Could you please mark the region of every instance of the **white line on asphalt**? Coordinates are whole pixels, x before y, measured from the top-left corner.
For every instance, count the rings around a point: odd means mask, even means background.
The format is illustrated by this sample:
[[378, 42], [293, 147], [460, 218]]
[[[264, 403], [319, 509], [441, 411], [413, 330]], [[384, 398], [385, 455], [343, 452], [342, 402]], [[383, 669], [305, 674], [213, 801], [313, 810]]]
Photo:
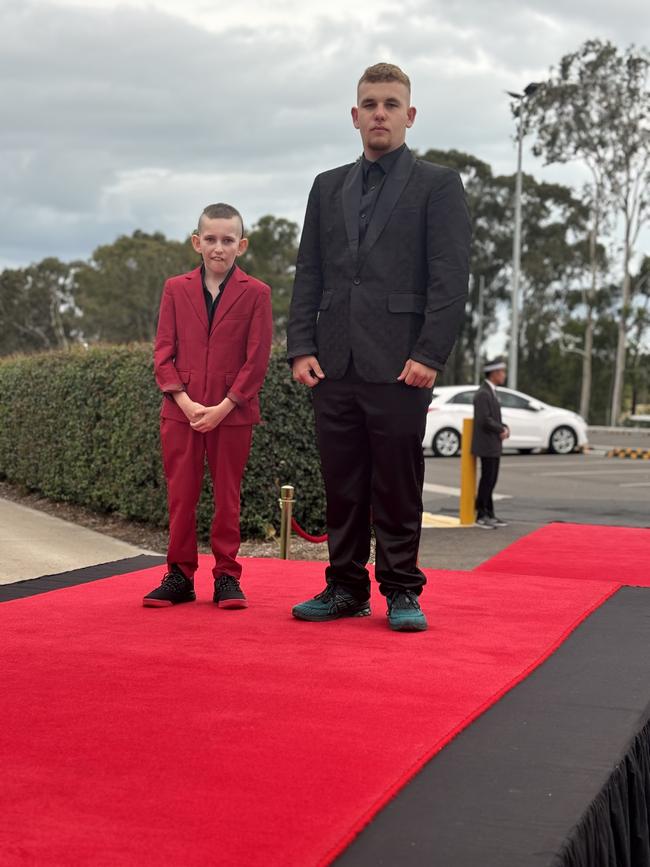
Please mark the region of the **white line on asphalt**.
[[[428, 493], [434, 493], [457, 497], [460, 497], [460, 489], [458, 488], [434, 484], [425, 482], [423, 486], [423, 490]], [[509, 499], [513, 496], [502, 494], [493, 494], [493, 499], [498, 500]]]
[[637, 483], [623, 483], [618, 486], [622, 487], [650, 487], [650, 482], [641, 482]]
[[503, 455], [501, 466], [502, 468], [513, 469], [522, 469], [526, 470], [537, 467], [547, 467], [550, 465], [555, 465], [557, 461], [561, 461], [562, 466], [579, 466], [584, 467], [588, 460], [594, 460], [594, 456], [586, 457], [581, 460], [569, 461], [565, 461], [558, 457], [550, 456], [547, 461], [539, 461], [533, 462], [518, 458], [512, 462], [504, 460], [509, 457], [515, 458], [515, 456]]
[[598, 469], [579, 471], [557, 472], [544, 472], [534, 474], [538, 476], [560, 477], [565, 476], [592, 476], [611, 475], [618, 476], [626, 474], [633, 475], [644, 472], [650, 472], [650, 468], [640, 467], [636, 469], [628, 468], [605, 470], [596, 470]]

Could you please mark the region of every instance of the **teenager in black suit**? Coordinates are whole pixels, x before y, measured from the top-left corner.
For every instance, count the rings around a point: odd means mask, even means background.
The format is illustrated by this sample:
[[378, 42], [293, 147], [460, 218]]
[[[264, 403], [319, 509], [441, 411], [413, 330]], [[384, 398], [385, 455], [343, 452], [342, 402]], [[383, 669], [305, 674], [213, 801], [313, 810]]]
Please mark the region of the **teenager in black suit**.
[[406, 130], [412, 126], [417, 111], [410, 103], [410, 80], [398, 67], [383, 63], [368, 68], [360, 80], [351, 119], [361, 135], [364, 154], [355, 162], [318, 175], [310, 192], [299, 251], [288, 328], [288, 348], [294, 379], [312, 388], [317, 434], [326, 492], [330, 563], [326, 571], [327, 588], [317, 596], [293, 608], [295, 617], [317, 621], [369, 614], [370, 581], [367, 569], [372, 521], [376, 539], [376, 577], [387, 600], [389, 625], [396, 630], [423, 630], [428, 625], [417, 600], [426, 579], [417, 564], [421, 522], [424, 467], [422, 444], [427, 410], [437, 373], [443, 370], [459, 329], [467, 297], [470, 221], [459, 173], [418, 159], [405, 145]]
[[508, 525], [505, 521], [495, 516], [493, 502], [493, 492], [497, 481], [503, 441], [509, 436], [509, 428], [502, 421], [500, 404], [496, 392], [496, 387], [503, 385], [506, 379], [506, 364], [500, 357], [484, 365], [484, 373], [486, 378], [474, 396], [474, 421], [472, 443], [472, 453], [481, 458], [481, 474], [476, 501], [477, 525], [485, 529], [493, 529]]

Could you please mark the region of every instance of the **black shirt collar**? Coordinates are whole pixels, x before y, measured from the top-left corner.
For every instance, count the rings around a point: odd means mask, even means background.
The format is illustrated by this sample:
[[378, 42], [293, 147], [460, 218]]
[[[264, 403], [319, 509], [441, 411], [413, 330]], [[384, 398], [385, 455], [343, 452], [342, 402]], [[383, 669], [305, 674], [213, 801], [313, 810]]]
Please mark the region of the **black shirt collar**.
[[371, 166], [375, 165], [379, 167], [386, 176], [394, 166], [403, 152], [406, 148], [406, 143], [403, 143], [400, 147], [383, 155], [377, 161], [369, 161], [364, 154], [362, 160], [362, 166], [365, 179], [366, 179]]
[[[232, 275], [236, 267], [234, 262], [230, 269], [227, 273], [222, 281], [219, 285], [220, 294], [224, 290]], [[202, 284], [204, 292], [210, 294], [206, 284], [205, 277], [205, 266], [203, 262], [200, 267]]]

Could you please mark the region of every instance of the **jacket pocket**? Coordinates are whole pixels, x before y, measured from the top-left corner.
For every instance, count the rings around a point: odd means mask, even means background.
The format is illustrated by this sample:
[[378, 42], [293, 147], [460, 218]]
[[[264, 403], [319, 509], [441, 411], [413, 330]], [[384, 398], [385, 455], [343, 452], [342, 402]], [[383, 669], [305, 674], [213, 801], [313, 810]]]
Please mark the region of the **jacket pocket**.
[[424, 314], [426, 306], [426, 296], [418, 293], [393, 293], [388, 296], [388, 311], [395, 313], [407, 313]]

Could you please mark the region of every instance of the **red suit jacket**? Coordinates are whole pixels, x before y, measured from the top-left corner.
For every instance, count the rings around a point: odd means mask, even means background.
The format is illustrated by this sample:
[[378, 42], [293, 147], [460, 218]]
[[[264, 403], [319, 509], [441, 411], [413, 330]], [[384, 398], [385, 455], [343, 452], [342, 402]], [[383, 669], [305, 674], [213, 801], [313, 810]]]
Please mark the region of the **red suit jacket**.
[[236, 267], [225, 288], [209, 332], [200, 268], [167, 280], [163, 291], [154, 354], [154, 367], [157, 384], [165, 394], [160, 417], [189, 422], [170, 394], [184, 388], [191, 399], [207, 406], [214, 406], [229, 396], [237, 405], [220, 424], [229, 426], [257, 424], [260, 420], [258, 393], [262, 386], [268, 365], [272, 336], [272, 317], [269, 287]]

